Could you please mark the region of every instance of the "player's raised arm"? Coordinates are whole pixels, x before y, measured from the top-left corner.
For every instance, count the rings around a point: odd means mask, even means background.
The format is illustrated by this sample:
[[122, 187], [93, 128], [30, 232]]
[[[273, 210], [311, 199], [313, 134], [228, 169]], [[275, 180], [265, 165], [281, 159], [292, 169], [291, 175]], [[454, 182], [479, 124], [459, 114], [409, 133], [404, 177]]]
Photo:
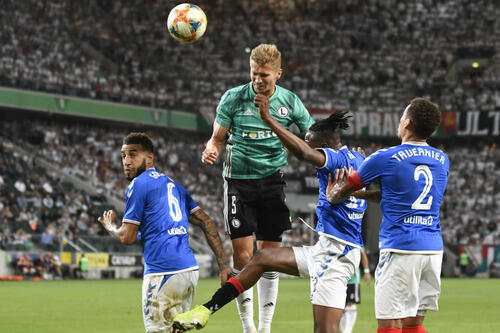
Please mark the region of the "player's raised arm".
[[215, 222], [201, 209], [198, 209], [189, 216], [189, 222], [200, 227], [203, 231], [209, 245], [214, 253], [219, 267], [220, 275], [221, 285], [225, 283], [231, 276], [231, 269], [228, 264], [228, 259], [223, 247]]
[[207, 141], [206, 147], [202, 154], [202, 158], [201, 159], [204, 164], [211, 165], [216, 161], [222, 150], [223, 144], [229, 130], [228, 128], [221, 125], [214, 121], [214, 127], [212, 136], [208, 142]]
[[[334, 198], [334, 194], [341, 190], [344, 178], [344, 174], [346, 174], [346, 168], [341, 170], [337, 169], [335, 174], [333, 175], [330, 173], [328, 176], [328, 184], [326, 190], [327, 200], [333, 203]], [[355, 190], [351, 195], [358, 199], [369, 200], [377, 202], [380, 202], [381, 198], [381, 190]], [[349, 170], [347, 174], [352, 174], [354, 170]], [[345, 188], [344, 191], [348, 191]]]
[[107, 231], [115, 238], [125, 245], [130, 245], [136, 242], [137, 238], [138, 230], [139, 226], [131, 223], [123, 223], [118, 229], [117, 224], [117, 220], [115, 212], [112, 210], [108, 210], [103, 213], [103, 216], [98, 218], [98, 220], [104, 228]]
[[328, 174], [328, 184], [326, 190], [326, 196], [328, 201], [333, 204], [337, 204], [342, 202], [346, 200], [349, 196], [353, 195], [354, 191], [347, 180], [343, 175], [351, 175], [353, 172], [352, 167], [349, 171], [345, 167], [341, 169], [337, 169], [334, 175]]
[[359, 199], [368, 200], [376, 202], [380, 202], [381, 200], [381, 191], [379, 190], [360, 190], [352, 192], [352, 196], [353, 196]]
[[279, 138], [283, 145], [299, 159], [309, 161], [313, 163], [317, 166], [324, 166], [326, 159], [325, 155], [321, 152], [312, 148], [304, 141], [285, 128], [275, 119], [269, 114], [269, 97], [261, 94], [259, 94], [255, 97], [254, 104], [258, 107], [260, 116]]

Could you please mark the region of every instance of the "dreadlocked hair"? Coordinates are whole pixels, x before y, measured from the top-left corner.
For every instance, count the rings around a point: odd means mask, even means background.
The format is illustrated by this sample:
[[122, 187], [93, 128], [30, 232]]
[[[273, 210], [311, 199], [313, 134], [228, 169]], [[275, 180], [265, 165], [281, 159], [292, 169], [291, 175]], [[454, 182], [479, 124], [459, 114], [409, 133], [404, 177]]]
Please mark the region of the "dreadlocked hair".
[[309, 131], [316, 132], [320, 132], [327, 131], [334, 132], [340, 129], [345, 129], [349, 128], [348, 119], [352, 117], [347, 115], [348, 111], [334, 111], [329, 117], [318, 121], [312, 125], [309, 129]]

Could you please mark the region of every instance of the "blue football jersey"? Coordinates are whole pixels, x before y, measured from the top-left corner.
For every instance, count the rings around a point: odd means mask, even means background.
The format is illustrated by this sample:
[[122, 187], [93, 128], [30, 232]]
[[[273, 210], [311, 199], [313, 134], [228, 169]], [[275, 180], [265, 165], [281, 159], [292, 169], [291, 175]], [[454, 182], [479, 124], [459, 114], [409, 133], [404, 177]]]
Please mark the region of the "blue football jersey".
[[366, 201], [352, 197], [345, 201], [339, 204], [331, 204], [326, 197], [326, 190], [328, 183], [328, 174], [331, 173], [333, 178], [336, 170], [345, 167], [357, 170], [363, 161], [365, 156], [357, 152], [349, 150], [347, 147], [343, 147], [339, 150], [329, 149], [317, 149], [323, 151], [326, 157], [326, 161], [324, 166], [317, 169], [317, 177], [319, 184], [319, 199], [316, 211], [318, 218], [316, 229], [317, 233], [322, 233], [359, 248], [363, 245], [361, 234], [361, 224], [364, 212], [366, 209]]
[[446, 187], [449, 170], [449, 159], [443, 152], [424, 143], [406, 143], [398, 146], [380, 150], [368, 157], [360, 167], [358, 171], [359, 176], [365, 185], [370, 184], [374, 179], [379, 178], [381, 187], [382, 195], [380, 204], [383, 216], [379, 234], [379, 248], [393, 250], [397, 252], [415, 252], [424, 253], [444, 250], [439, 219], [440, 204]]
[[153, 169], [148, 169], [130, 182], [126, 191], [126, 205], [123, 222], [139, 225], [140, 241], [143, 246], [143, 254], [145, 262], [144, 275], [153, 274], [169, 274], [198, 269], [197, 263], [188, 243], [188, 216], [199, 208], [184, 188], [165, 175]]

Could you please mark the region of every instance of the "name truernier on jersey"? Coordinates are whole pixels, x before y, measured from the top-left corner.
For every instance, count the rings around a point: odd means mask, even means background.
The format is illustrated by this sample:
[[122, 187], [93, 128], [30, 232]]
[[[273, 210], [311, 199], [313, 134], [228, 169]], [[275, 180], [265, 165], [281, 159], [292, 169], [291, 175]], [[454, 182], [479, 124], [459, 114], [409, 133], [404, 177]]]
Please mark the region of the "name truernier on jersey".
[[416, 148], [403, 149], [392, 155], [392, 158], [394, 158], [399, 162], [400, 162], [407, 158], [421, 156], [432, 158], [438, 161], [443, 165], [444, 165], [445, 161], [445, 155], [433, 150], [425, 148], [418, 147], [414, 147]]

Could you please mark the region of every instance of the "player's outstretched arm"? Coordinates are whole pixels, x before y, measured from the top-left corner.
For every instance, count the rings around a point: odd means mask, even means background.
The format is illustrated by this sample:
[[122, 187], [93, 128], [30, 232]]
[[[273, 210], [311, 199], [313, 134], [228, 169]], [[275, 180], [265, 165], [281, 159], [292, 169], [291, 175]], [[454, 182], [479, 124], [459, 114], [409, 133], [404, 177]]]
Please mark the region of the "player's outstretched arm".
[[228, 259], [223, 247], [215, 222], [201, 209], [199, 209], [189, 216], [189, 222], [200, 227], [203, 231], [209, 245], [214, 253], [219, 267], [220, 275], [221, 285], [225, 283], [231, 276], [232, 272], [228, 264]]
[[280, 123], [269, 114], [269, 97], [259, 94], [255, 97], [254, 104], [258, 107], [260, 116], [263, 120], [274, 132], [286, 148], [300, 160], [306, 160], [311, 162], [317, 166], [324, 166], [326, 159], [325, 155], [321, 152], [312, 148], [305, 142], [282, 126]]
[[[368, 200], [373, 201], [379, 203], [381, 200], [381, 190], [355, 190], [351, 195], [359, 199]], [[344, 176], [344, 172], [338, 173], [338, 171], [335, 175], [333, 181], [331, 178], [331, 174], [329, 174], [329, 184], [326, 192], [327, 194], [332, 190], [335, 185], [340, 183]], [[353, 150], [357, 151], [364, 156], [366, 156], [364, 151], [361, 147], [353, 148]], [[348, 173], [352, 173], [354, 171], [350, 170], [352, 171]]]
[[225, 141], [229, 128], [220, 125], [216, 122], [214, 122], [214, 126], [213, 133], [211, 139], [207, 142], [206, 147], [202, 154], [202, 158], [201, 159], [203, 164], [212, 165], [216, 161], [222, 150], [224, 141]]
[[137, 241], [137, 236], [139, 227], [137, 225], [130, 223], [123, 223], [119, 228], [117, 227], [118, 221], [115, 212], [112, 210], [108, 210], [103, 213], [103, 216], [98, 218], [98, 220], [106, 231], [108, 231], [111, 235], [117, 239], [122, 243], [126, 245], [131, 245]]
[[381, 200], [381, 191], [379, 190], [359, 190], [352, 193], [353, 196], [359, 199], [368, 200], [378, 202], [382, 201]]
[[354, 190], [352, 189], [347, 181], [347, 178], [343, 175], [348, 175], [352, 173], [353, 169], [349, 170], [345, 167], [341, 169], [337, 169], [334, 175], [328, 174], [328, 184], [326, 190], [326, 194], [327, 200], [331, 203], [336, 204], [340, 203], [344, 201], [353, 194]]

